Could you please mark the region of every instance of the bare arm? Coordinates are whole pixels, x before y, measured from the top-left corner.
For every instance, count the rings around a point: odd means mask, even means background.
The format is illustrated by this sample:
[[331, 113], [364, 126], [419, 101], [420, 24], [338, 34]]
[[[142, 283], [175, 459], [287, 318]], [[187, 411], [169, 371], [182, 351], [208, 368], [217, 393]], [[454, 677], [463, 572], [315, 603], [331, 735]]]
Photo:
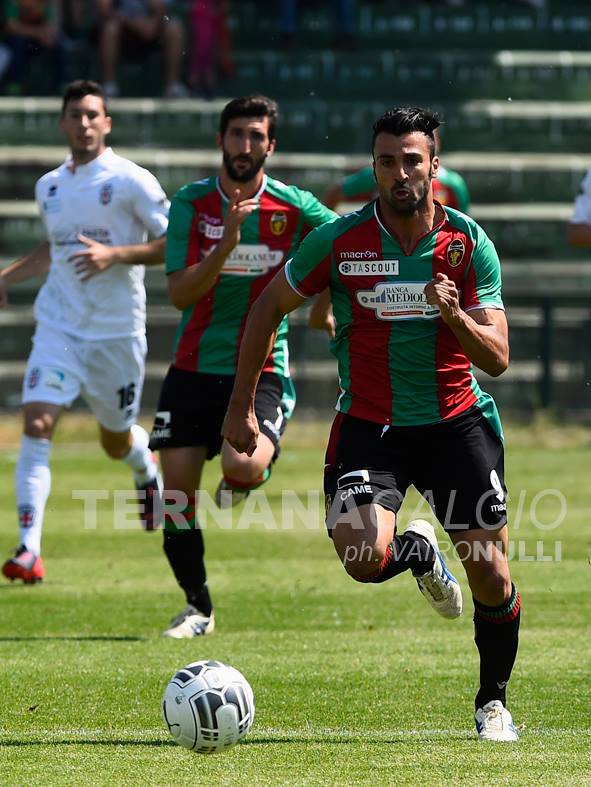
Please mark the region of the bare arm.
[[225, 438], [237, 451], [252, 456], [256, 448], [259, 430], [254, 408], [254, 402], [257, 383], [266, 359], [271, 351], [278, 326], [284, 315], [301, 305], [305, 300], [294, 291], [288, 283], [284, 272], [280, 271], [260, 295], [250, 312], [241, 344], [237, 371], [234, 386], [222, 431]]
[[169, 297], [172, 304], [181, 311], [187, 307], [200, 301], [213, 287], [224, 263], [234, 247], [226, 242], [222, 238], [215, 248], [197, 265], [191, 265], [186, 268], [176, 271], [168, 275], [167, 282]]
[[87, 248], [77, 251], [68, 258], [74, 265], [75, 272], [79, 277], [81, 281], [85, 281], [115, 264], [130, 265], [156, 265], [164, 263], [165, 253], [165, 236], [160, 238], [140, 244], [121, 246], [107, 246], [80, 234], [78, 238]]
[[171, 302], [177, 309], [181, 310], [200, 301], [212, 288], [227, 258], [239, 243], [241, 226], [246, 217], [256, 209], [260, 203], [255, 199], [240, 200], [240, 190], [236, 189], [232, 198], [229, 203], [224, 223], [223, 236], [213, 250], [202, 260], [197, 264], [175, 271], [168, 276], [168, 291]]
[[567, 241], [571, 246], [581, 248], [587, 248], [591, 247], [591, 225], [587, 224], [576, 224], [572, 223], [568, 225], [567, 234]]
[[308, 317], [308, 325], [313, 328], [319, 330], [325, 330], [332, 339], [335, 335], [335, 321], [331, 305], [330, 289], [327, 288], [317, 296], [312, 305]]
[[46, 274], [50, 266], [49, 241], [44, 241], [32, 251], [28, 254], [18, 259], [0, 272], [0, 308], [4, 307], [8, 305], [8, 301], [6, 293], [7, 285], [17, 283]]
[[459, 302], [459, 296], [455, 283], [440, 273], [424, 288], [428, 303], [439, 306], [441, 317], [455, 335], [469, 360], [476, 366], [492, 376], [499, 376], [507, 369], [509, 361], [508, 328], [505, 312], [500, 309], [476, 309], [466, 312], [461, 309]]

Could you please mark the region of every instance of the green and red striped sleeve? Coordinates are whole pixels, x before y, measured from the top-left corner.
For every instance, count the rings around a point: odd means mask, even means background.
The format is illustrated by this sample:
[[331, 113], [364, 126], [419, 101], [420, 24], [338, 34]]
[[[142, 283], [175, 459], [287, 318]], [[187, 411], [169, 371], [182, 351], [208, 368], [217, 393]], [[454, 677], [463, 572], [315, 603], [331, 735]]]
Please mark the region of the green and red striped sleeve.
[[334, 234], [333, 223], [331, 222], [319, 227], [310, 232], [299, 247], [295, 255], [287, 262], [284, 270], [288, 282], [293, 289], [303, 297], [307, 298], [325, 289], [330, 283], [332, 256], [332, 247]]
[[167, 274], [184, 268], [199, 261], [199, 239], [197, 225], [197, 216], [192, 202], [187, 191], [187, 187], [183, 187], [172, 199], [169, 216], [169, 221], [166, 239], [165, 269]]
[[493, 243], [480, 226], [474, 223], [472, 225], [476, 231], [474, 246], [463, 292], [463, 307], [466, 312], [476, 308], [489, 308], [504, 309], [501, 292], [502, 288], [501, 268], [499, 258]]
[[338, 214], [319, 201], [310, 191], [300, 191], [301, 201], [301, 209], [303, 220], [303, 230], [305, 234], [311, 229], [318, 227], [337, 218]]

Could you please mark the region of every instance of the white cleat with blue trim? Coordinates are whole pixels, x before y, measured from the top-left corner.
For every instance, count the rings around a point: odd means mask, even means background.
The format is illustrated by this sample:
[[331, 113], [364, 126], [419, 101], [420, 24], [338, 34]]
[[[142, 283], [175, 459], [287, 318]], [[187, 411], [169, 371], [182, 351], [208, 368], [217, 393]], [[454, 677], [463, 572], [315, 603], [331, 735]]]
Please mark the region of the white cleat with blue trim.
[[431, 544], [435, 553], [435, 559], [432, 569], [424, 575], [414, 575], [420, 590], [435, 610], [442, 616], [448, 619], [454, 619], [461, 615], [463, 606], [461, 589], [457, 580], [447, 568], [444, 558], [439, 549], [433, 526], [428, 522], [420, 519], [412, 521], [406, 529], [404, 533], [412, 533], [423, 538]]
[[489, 741], [514, 742], [518, 740], [518, 734], [511, 715], [500, 700], [493, 700], [488, 703], [482, 708], [478, 709], [475, 714], [475, 721], [479, 739]]

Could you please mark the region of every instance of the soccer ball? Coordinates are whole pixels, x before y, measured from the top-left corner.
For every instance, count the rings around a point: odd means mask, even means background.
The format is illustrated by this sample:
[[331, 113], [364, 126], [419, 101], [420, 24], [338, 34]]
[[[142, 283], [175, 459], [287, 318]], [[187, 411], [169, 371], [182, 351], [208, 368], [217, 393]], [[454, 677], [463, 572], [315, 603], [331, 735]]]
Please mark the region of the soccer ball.
[[189, 664], [174, 675], [165, 690], [162, 702], [162, 715], [172, 737], [180, 745], [199, 753], [210, 754], [232, 747], [248, 733], [254, 720], [255, 710], [253, 690], [247, 680], [237, 669], [215, 660], [201, 660]]

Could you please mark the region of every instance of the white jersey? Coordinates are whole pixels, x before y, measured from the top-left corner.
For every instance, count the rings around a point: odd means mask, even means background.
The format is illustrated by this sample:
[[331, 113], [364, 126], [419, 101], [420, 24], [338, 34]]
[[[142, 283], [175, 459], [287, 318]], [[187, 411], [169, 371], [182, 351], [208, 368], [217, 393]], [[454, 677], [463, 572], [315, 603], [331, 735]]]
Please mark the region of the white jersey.
[[51, 263], [47, 280], [40, 290], [35, 303], [35, 316], [38, 323], [50, 325], [84, 339], [95, 340], [144, 334], [145, 329], [145, 311], [144, 266], [117, 264], [83, 282], [79, 279], [69, 258], [76, 251], [87, 248], [78, 238], [80, 234], [109, 246], [118, 246], [145, 243], [149, 234], [159, 238], [167, 231], [169, 202], [157, 179], [149, 172], [108, 149], [87, 164], [72, 167], [70, 160], [42, 177], [36, 184], [35, 193], [50, 245]]
[[581, 184], [580, 190], [575, 200], [573, 212], [569, 223], [578, 224], [584, 224], [591, 225], [591, 168], [586, 174]]

